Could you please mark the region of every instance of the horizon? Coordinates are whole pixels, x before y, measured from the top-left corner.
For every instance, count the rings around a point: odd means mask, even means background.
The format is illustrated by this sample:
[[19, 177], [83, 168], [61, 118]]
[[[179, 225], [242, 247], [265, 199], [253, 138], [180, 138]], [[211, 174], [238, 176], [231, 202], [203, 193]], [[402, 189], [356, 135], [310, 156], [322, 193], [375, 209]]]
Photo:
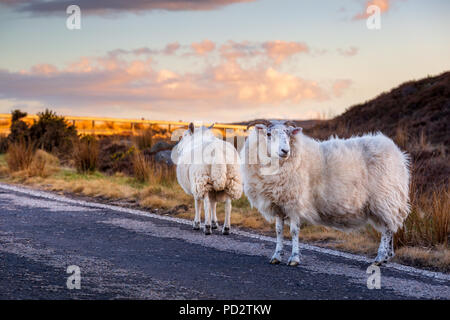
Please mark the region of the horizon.
[[[450, 44], [447, 33], [450, 28], [450, 2], [443, 0], [422, 1], [418, 0], [356, 0], [342, 4], [329, 0], [312, 3], [305, 1], [242, 0], [128, 1], [126, 5], [104, 1], [91, 2], [83, 0], [73, 3], [81, 8], [81, 29], [69, 30], [65, 24], [69, 16], [66, 12], [68, 1], [14, 1], [0, 0], [0, 37], [2, 44], [0, 55], [0, 114], [19, 109], [34, 114], [47, 108], [66, 116], [89, 116], [134, 119], [235, 123], [260, 118], [303, 120], [335, 117], [351, 107], [369, 100], [406, 82], [441, 74], [450, 70]], [[374, 4], [380, 7], [381, 29], [368, 30], [366, 8]]]

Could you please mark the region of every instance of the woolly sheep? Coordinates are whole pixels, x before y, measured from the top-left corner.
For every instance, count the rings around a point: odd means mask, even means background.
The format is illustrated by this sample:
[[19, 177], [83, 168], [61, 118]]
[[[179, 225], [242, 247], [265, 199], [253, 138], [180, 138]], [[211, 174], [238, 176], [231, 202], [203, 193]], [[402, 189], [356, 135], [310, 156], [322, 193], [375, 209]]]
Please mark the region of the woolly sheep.
[[215, 137], [210, 127], [194, 128], [193, 122], [191, 123], [179, 142], [172, 151], [172, 159], [177, 166], [176, 171], [178, 182], [185, 192], [194, 197], [195, 205], [195, 216], [193, 226], [195, 230], [200, 230], [200, 225], [202, 206], [202, 199], [204, 203], [205, 219], [204, 231], [206, 235], [211, 234], [211, 229], [216, 229], [218, 226], [216, 212], [216, 206], [217, 202], [225, 202], [225, 219], [222, 231], [223, 235], [228, 235], [230, 231], [231, 201], [240, 198], [242, 194], [242, 182], [239, 168], [240, 164], [240, 159], [238, 154], [233, 145]]
[[283, 246], [283, 228], [284, 220], [289, 220], [292, 239], [292, 253], [288, 261], [288, 265], [298, 265], [300, 260], [298, 244], [299, 223], [306, 222], [335, 228], [344, 231], [353, 230], [369, 224], [382, 233], [378, 254], [373, 263], [379, 265], [393, 257], [393, 235], [402, 225], [410, 211], [409, 200], [409, 157], [397, 147], [392, 140], [380, 133], [345, 139], [333, 137], [326, 141], [320, 142], [304, 135], [301, 128], [290, 122], [276, 121], [255, 121], [248, 126], [255, 125], [255, 130], [251, 130], [240, 155], [244, 162], [241, 167], [244, 184], [244, 191], [252, 206], [256, 207], [267, 220], [276, 222], [277, 242], [275, 252], [270, 262], [274, 264], [280, 263]]

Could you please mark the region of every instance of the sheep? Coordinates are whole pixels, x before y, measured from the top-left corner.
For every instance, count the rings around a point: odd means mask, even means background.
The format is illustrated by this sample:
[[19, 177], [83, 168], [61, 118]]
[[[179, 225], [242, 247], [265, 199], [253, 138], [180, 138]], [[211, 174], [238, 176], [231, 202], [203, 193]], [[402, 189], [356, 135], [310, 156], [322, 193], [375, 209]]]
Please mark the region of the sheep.
[[193, 224], [194, 230], [199, 230], [201, 217], [202, 205], [202, 199], [204, 203], [205, 218], [204, 233], [207, 235], [211, 234], [211, 229], [218, 229], [216, 211], [216, 206], [217, 202], [225, 202], [225, 219], [222, 231], [222, 234], [227, 235], [230, 233], [230, 224], [232, 204], [231, 201], [241, 197], [243, 188], [240, 172], [240, 160], [239, 155], [233, 145], [215, 137], [211, 129], [213, 125], [208, 128], [203, 127], [195, 129], [193, 123], [189, 123], [189, 129], [185, 131], [178, 144], [172, 150], [172, 159], [177, 166], [176, 173], [178, 182], [186, 193], [194, 197], [195, 207], [195, 216]]
[[303, 134], [301, 128], [290, 122], [264, 120], [249, 123], [256, 128], [251, 131], [241, 151], [242, 164], [241, 168], [245, 194], [253, 206], [270, 222], [275, 219], [277, 240], [275, 251], [270, 261], [273, 264], [280, 264], [283, 245], [283, 230], [284, 220], [289, 220], [292, 240], [292, 252], [287, 265], [296, 266], [300, 261], [298, 237], [300, 223], [307, 222], [334, 228], [344, 231], [354, 230], [367, 224], [371, 225], [382, 234], [378, 252], [373, 264], [380, 265], [394, 256], [393, 243], [393, 235], [403, 224], [410, 211], [409, 196], [409, 157], [398, 148], [391, 139], [380, 133], [366, 135], [344, 139], [333, 137], [326, 141], [317, 141]]

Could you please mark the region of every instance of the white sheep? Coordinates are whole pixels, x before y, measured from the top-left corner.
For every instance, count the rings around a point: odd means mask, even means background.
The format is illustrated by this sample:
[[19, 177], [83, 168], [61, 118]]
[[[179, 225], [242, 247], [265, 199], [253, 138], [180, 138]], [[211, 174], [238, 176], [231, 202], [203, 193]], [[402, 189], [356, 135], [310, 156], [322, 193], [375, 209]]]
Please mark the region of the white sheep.
[[195, 201], [195, 216], [193, 226], [195, 230], [199, 230], [201, 217], [202, 205], [202, 199], [204, 203], [205, 219], [204, 231], [206, 235], [211, 234], [211, 229], [216, 229], [218, 226], [216, 212], [216, 206], [217, 202], [225, 202], [225, 219], [222, 231], [223, 235], [228, 235], [230, 231], [230, 225], [232, 200], [240, 198], [242, 194], [242, 182], [239, 168], [240, 164], [240, 160], [239, 155], [233, 145], [215, 137], [210, 127], [194, 128], [193, 122], [191, 123], [179, 142], [172, 151], [172, 159], [177, 166], [176, 170], [178, 182], [186, 193], [193, 196]]
[[255, 125], [241, 151], [241, 158], [243, 162], [241, 169], [244, 182], [244, 192], [253, 206], [269, 221], [276, 220], [277, 245], [271, 263], [275, 264], [280, 263], [283, 246], [283, 225], [285, 219], [290, 221], [290, 230], [292, 238], [292, 253], [288, 261], [289, 265], [298, 265], [300, 261], [298, 243], [299, 226], [301, 222], [323, 225], [345, 231], [352, 230], [369, 224], [382, 233], [381, 241], [375, 261], [377, 265], [387, 261], [394, 255], [393, 246], [393, 235], [402, 225], [410, 210], [409, 201], [409, 157], [397, 147], [392, 140], [380, 133], [345, 139], [331, 138], [326, 141], [320, 142], [304, 135], [301, 129], [291, 122], [275, 121], [254, 121], [249, 126]]

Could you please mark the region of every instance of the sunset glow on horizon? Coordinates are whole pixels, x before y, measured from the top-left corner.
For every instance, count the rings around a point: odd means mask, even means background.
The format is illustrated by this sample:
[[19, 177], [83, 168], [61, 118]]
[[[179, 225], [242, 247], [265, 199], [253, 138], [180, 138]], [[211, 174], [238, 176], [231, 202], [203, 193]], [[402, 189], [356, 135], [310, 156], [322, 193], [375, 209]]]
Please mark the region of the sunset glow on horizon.
[[[7, 113], [16, 108], [32, 113], [48, 108], [65, 115], [118, 117], [169, 120], [234, 122], [262, 118], [308, 119], [339, 114], [352, 105], [366, 101], [403, 82], [441, 73], [450, 69], [450, 2], [445, 0], [385, 0], [323, 1], [225, 0], [178, 1], [166, 0], [128, 1], [119, 6], [116, 2], [100, 1], [18, 1], [0, 0], [0, 113]], [[76, 3], [81, 9], [81, 30], [66, 29], [66, 6]], [[366, 7], [377, 4], [381, 10], [381, 30], [369, 30], [366, 25]]]

